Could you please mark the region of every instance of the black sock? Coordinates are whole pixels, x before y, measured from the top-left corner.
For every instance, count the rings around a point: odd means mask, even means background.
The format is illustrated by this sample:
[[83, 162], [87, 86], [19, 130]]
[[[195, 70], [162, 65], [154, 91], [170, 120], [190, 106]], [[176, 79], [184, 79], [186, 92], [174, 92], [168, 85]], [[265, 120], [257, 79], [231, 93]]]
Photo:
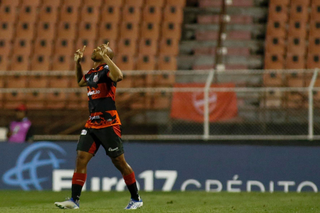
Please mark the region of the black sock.
[[79, 201], [82, 189], [82, 186], [77, 184], [72, 184], [72, 197], [75, 202], [78, 202]]
[[138, 201], [140, 198], [138, 191], [137, 185], [135, 181], [133, 184], [129, 185], [127, 185], [128, 190], [130, 191], [131, 197], [133, 199]]

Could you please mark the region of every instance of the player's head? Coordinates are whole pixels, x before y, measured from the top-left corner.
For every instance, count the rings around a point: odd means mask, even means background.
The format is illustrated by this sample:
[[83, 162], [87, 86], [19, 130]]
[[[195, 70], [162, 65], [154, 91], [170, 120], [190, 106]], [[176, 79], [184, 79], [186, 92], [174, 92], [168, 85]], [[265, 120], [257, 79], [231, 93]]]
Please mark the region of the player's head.
[[15, 114], [17, 120], [22, 120], [25, 116], [26, 118], [27, 110], [27, 109], [25, 105], [23, 104], [19, 105], [19, 106], [15, 108], [16, 114], [16, 116]]
[[[103, 48], [101, 47], [105, 44], [101, 45], [95, 48], [92, 53], [91, 58], [93, 61], [98, 62], [102, 60], [102, 56], [99, 54], [97, 50], [99, 49], [97, 48]], [[107, 54], [111, 60], [112, 58], [113, 60], [114, 54], [113, 50], [109, 47], [107, 47]]]

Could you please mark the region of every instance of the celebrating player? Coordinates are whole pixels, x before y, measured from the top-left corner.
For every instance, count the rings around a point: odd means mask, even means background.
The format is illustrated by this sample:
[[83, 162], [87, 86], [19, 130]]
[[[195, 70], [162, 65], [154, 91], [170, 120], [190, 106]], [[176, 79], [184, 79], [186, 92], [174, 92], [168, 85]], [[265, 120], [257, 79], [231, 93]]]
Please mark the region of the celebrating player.
[[80, 196], [82, 188], [86, 180], [87, 174], [87, 165], [90, 160], [95, 154], [101, 145], [105, 148], [106, 153], [111, 159], [116, 168], [120, 171], [131, 195], [131, 200], [125, 209], [135, 209], [140, 208], [143, 204], [142, 200], [139, 196], [134, 172], [125, 160], [123, 146], [121, 138], [121, 124], [115, 104], [115, 95], [117, 82], [123, 80], [123, 75], [121, 71], [112, 60], [114, 53], [108, 44], [101, 45], [94, 49], [91, 58], [94, 62], [94, 68], [90, 69], [84, 76], [80, 62], [83, 56], [86, 46], [76, 51], [74, 58], [76, 65], [76, 78], [80, 87], [87, 86], [90, 116], [84, 128], [81, 132], [77, 147], [77, 152], [76, 165], [72, 180], [72, 194], [70, 200], [62, 202], [55, 202], [56, 206], [63, 209], [78, 209]]

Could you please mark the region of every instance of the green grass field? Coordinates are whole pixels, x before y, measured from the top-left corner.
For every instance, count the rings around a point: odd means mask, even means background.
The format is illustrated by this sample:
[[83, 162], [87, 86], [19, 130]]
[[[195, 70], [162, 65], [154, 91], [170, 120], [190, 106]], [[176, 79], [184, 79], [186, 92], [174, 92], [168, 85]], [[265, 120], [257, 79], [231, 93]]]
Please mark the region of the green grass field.
[[[197, 192], [142, 192], [141, 195], [144, 201], [144, 207], [135, 212], [197, 212], [201, 213], [205, 212], [228, 213], [232, 212], [251, 213], [261, 213], [265, 212], [284, 213], [299, 213], [320, 212], [320, 195], [317, 193], [259, 193], [215, 193]], [[69, 191], [57, 192], [51, 192], [47, 191], [43, 192], [4, 191], [0, 191], [0, 213], [9, 212], [29, 212], [35, 213], [42, 212], [46, 213], [67, 211], [88, 212], [108, 212], [113, 213], [120, 212], [124, 212], [123, 208], [125, 207], [129, 200], [128, 192], [83, 192], [80, 204], [80, 210], [62, 210], [55, 207], [53, 203], [56, 201], [62, 201], [69, 196]]]

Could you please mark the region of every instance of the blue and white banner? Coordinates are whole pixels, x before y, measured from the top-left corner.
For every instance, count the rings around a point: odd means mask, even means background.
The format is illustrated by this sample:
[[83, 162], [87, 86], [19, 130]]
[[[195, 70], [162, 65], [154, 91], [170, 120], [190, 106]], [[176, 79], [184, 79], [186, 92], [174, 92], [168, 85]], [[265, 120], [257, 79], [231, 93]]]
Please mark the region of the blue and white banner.
[[[320, 186], [320, 147], [276, 146], [222, 145], [198, 144], [162, 144], [149, 142], [151, 143], [124, 143], [126, 161], [131, 165], [135, 172], [138, 184], [141, 190], [149, 191], [158, 190], [166, 191], [177, 190], [181, 191], [190, 190], [200, 190], [214, 192], [227, 191], [231, 192], [250, 191], [272, 192], [277, 191], [291, 192], [312, 191], [317, 192]], [[68, 142], [38, 142], [30, 144], [16, 144], [0, 143], [0, 174], [1, 178], [0, 189], [41, 190], [49, 190], [60, 191], [66, 189], [70, 189], [76, 155], [76, 143]], [[84, 190], [97, 191], [108, 191], [112, 190], [123, 191], [126, 187], [119, 171], [114, 167], [102, 147], [88, 165], [88, 176]]]

